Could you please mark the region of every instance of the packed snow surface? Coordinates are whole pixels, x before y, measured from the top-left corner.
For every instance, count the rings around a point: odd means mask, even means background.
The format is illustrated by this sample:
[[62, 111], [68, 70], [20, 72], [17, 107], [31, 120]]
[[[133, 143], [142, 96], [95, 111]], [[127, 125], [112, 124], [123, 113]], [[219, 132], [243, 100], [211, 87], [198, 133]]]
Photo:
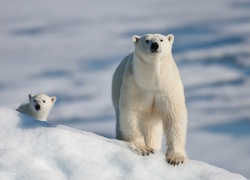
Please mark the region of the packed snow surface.
[[236, 180], [245, 180], [243, 176], [231, 173], [223, 169], [215, 167], [203, 162], [190, 160], [186, 163], [178, 166], [172, 166], [166, 163], [163, 153], [157, 152], [153, 155], [145, 157], [137, 155], [129, 149], [125, 143], [117, 140], [109, 139], [96, 135], [92, 133], [74, 129], [64, 126], [56, 126], [49, 123], [36, 120], [30, 117], [17, 112], [8, 108], [0, 108], [0, 125], [1, 129], [0, 134], [0, 179], [5, 180], [20, 179], [29, 180], [33, 179], [40, 180], [65, 180], [70, 179], [74, 180], [91, 179], [140, 179], [147, 180], [145, 179], [184, 180], [191, 179], [214, 180]]
[[[186, 148], [188, 156], [192, 159], [206, 162], [234, 173], [238, 173], [250, 179], [250, 45], [250, 0], [188, 0], [128, 0], [124, 1], [110, 0], [42, 0], [38, 1], [30, 0], [0, 0], [0, 106], [16, 109], [20, 104], [28, 102], [28, 93], [34, 94], [43, 93], [57, 97], [57, 101], [48, 118], [49, 123], [68, 126], [80, 130], [89, 131], [108, 138], [115, 138], [115, 116], [111, 101], [111, 81], [114, 70], [124, 56], [133, 50], [134, 46], [131, 39], [132, 35], [142, 35], [148, 33], [174, 34], [173, 56], [179, 68], [184, 85], [189, 118]], [[9, 157], [15, 157], [15, 153], [7, 150], [4, 153], [10, 153]], [[163, 142], [162, 153], [167, 150]]]

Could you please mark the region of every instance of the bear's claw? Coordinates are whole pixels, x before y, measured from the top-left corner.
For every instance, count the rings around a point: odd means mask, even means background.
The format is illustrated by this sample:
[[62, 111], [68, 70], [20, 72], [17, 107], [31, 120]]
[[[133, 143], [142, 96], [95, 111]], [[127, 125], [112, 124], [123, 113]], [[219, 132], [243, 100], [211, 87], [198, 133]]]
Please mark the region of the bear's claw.
[[152, 149], [148, 147], [141, 149], [141, 153], [139, 153], [140, 155], [145, 156], [149, 156], [150, 154], [154, 154], [154, 153], [153, 149]]
[[172, 152], [168, 152], [166, 155], [166, 161], [170, 164], [176, 166], [174, 165], [178, 165], [184, 163], [186, 159], [186, 156], [180, 153]]
[[130, 149], [131, 149], [137, 153], [138, 154], [144, 156], [149, 156], [150, 154], [154, 154], [154, 149], [151, 148], [147, 146], [142, 146], [144, 147], [140, 146], [139, 147], [134, 145], [135, 144], [129, 144]]

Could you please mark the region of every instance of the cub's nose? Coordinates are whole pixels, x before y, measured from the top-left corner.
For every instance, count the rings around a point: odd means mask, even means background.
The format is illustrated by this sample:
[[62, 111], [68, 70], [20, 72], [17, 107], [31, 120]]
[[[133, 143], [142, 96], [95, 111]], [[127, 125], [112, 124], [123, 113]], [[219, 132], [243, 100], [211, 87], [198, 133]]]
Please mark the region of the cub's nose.
[[151, 45], [151, 50], [156, 51], [159, 47], [158, 43], [157, 42], [153, 42]]
[[35, 106], [36, 111], [37, 110], [41, 110], [41, 106], [38, 104], [36, 105]]

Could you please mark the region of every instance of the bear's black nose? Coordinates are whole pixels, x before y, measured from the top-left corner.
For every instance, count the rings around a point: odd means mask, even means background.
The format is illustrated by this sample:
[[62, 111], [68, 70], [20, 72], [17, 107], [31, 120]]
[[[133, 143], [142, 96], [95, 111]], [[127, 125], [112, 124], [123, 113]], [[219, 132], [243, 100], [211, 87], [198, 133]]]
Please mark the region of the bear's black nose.
[[38, 103], [36, 106], [35, 104], [35, 109], [38, 110], [42, 109], [41, 108], [41, 107]]
[[158, 43], [157, 42], [153, 42], [151, 45], [151, 49], [152, 51], [156, 51], [159, 47]]

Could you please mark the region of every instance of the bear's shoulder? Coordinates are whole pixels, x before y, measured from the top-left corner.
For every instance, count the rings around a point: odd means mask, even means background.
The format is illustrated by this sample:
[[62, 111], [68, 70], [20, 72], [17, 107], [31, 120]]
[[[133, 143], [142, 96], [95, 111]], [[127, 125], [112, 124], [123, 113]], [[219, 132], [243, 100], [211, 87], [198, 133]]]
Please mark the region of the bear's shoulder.
[[21, 104], [16, 110], [22, 113], [30, 113], [30, 109], [29, 104]]

